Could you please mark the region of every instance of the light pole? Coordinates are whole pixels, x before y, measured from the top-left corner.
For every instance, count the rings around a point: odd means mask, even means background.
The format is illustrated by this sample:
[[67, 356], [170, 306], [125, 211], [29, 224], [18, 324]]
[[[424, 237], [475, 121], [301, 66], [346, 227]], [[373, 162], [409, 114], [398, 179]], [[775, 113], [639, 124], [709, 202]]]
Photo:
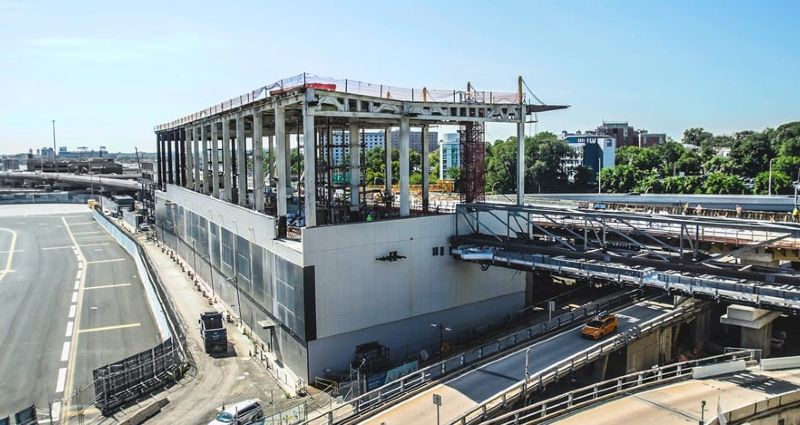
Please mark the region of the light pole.
[[602, 157], [598, 157], [598, 167], [597, 171], [598, 183], [598, 194], [602, 193], [601, 175], [602, 163]]
[[453, 330], [449, 327], [445, 327], [441, 322], [439, 323], [434, 323], [430, 326], [435, 327], [439, 329], [439, 342], [440, 360], [442, 360], [444, 356], [443, 343], [443, 334], [445, 331], [449, 332]]
[[524, 373], [524, 377], [526, 381], [529, 377], [529, 353], [532, 348], [533, 347], [527, 347], [525, 351], [525, 358]]
[[773, 158], [769, 160], [769, 164], [768, 191], [768, 195], [772, 195], [772, 176], [773, 164], [774, 158]]

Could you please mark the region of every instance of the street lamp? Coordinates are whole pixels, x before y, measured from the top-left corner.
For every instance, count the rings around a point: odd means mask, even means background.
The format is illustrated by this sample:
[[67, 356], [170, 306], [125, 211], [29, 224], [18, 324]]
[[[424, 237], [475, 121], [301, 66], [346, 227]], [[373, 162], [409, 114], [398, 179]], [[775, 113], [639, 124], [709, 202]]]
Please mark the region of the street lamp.
[[601, 175], [602, 163], [602, 156], [598, 158], [598, 168], [597, 172], [598, 182], [598, 194], [602, 193]]
[[526, 381], [529, 377], [529, 353], [532, 348], [533, 347], [527, 347], [525, 351], [525, 357], [524, 374], [524, 378]]
[[769, 162], [769, 166], [768, 191], [768, 195], [772, 195], [772, 173], [774, 157]]
[[440, 360], [443, 359], [444, 355], [443, 344], [443, 335], [445, 331], [449, 332], [453, 330], [449, 327], [445, 327], [441, 322], [439, 323], [432, 323], [431, 326], [439, 329], [439, 344]]

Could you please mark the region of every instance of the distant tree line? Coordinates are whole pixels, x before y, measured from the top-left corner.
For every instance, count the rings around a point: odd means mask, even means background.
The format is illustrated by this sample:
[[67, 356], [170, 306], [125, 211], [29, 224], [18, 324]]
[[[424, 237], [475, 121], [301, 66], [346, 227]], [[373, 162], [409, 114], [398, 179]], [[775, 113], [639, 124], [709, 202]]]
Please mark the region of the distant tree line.
[[[680, 194], [767, 194], [769, 185], [769, 167], [772, 160], [772, 194], [793, 194], [793, 181], [800, 179], [800, 121], [782, 125], [776, 129], [767, 129], [762, 132], [742, 131], [731, 136], [715, 135], [700, 128], [691, 128], [684, 132], [683, 141], [688, 147], [673, 141], [647, 148], [624, 147], [617, 150], [615, 168], [601, 170], [603, 192], [675, 193]], [[727, 156], [717, 155], [720, 148], [730, 149]]]

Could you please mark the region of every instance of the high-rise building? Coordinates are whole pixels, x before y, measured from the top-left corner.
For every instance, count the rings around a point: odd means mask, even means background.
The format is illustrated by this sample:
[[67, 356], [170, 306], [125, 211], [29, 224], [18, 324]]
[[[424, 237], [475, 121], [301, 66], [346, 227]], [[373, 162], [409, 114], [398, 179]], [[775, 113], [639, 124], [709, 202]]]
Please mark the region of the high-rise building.
[[460, 142], [458, 133], [447, 133], [439, 145], [439, 179], [443, 180], [450, 178], [449, 170], [452, 168], [460, 168]]

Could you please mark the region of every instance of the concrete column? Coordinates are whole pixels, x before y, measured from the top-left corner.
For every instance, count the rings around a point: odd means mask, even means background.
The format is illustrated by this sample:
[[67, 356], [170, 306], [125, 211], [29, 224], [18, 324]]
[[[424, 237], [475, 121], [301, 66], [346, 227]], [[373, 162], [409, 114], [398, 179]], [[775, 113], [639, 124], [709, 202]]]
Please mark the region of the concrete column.
[[285, 127], [285, 107], [275, 107], [275, 133], [276, 145], [277, 191], [276, 195], [277, 199], [278, 233], [279, 238], [286, 237], [287, 229], [286, 217], [287, 213], [287, 181], [288, 177], [287, 162], [287, 158], [288, 154], [287, 149]]
[[157, 172], [157, 187], [163, 191], [163, 183], [164, 181], [162, 173], [163, 171], [162, 160], [163, 156], [162, 143], [162, 137], [161, 133], [156, 133], [157, 139], [157, 156], [156, 160]]
[[202, 132], [201, 130], [202, 128], [198, 126], [193, 128], [193, 147], [192, 145], [193, 153], [193, 191], [199, 191], [201, 186], [200, 173], [202, 163], [200, 154], [199, 149], [199, 144]]
[[253, 114], [253, 157], [254, 201], [256, 211], [264, 211], [264, 181], [263, 158], [263, 122], [261, 111], [255, 111]]
[[218, 126], [219, 122], [212, 122], [211, 127], [211, 157], [212, 159], [211, 170], [212, 193], [215, 198], [220, 199], [221, 197], [220, 193], [219, 170], [219, 139]]
[[270, 178], [274, 178], [276, 174], [275, 168], [276, 164], [276, 157], [275, 138], [274, 134], [268, 136], [268, 163], [267, 172]]
[[194, 166], [193, 147], [195, 138], [194, 129], [189, 127], [185, 128], [185, 140], [184, 144], [186, 163], [186, 176], [185, 187], [193, 189], [194, 187]]
[[173, 159], [173, 145], [175, 138], [175, 134], [174, 130], [167, 133], [166, 148], [166, 175], [165, 190], [166, 188], [166, 183], [170, 184], [174, 184]]
[[316, 169], [316, 160], [314, 116], [309, 113], [308, 107], [308, 103], [304, 101], [303, 108], [303, 116], [304, 148], [303, 156], [304, 160], [304, 173], [305, 223], [306, 227], [312, 227], [316, 226], [316, 177], [315, 173]]
[[391, 197], [392, 191], [392, 182], [393, 178], [392, 161], [392, 151], [391, 132], [391, 128], [387, 127], [385, 130], [385, 193]]
[[409, 118], [405, 116], [400, 119], [399, 145], [400, 144], [399, 172], [400, 176], [399, 180], [400, 190], [400, 217], [410, 216], [410, 178], [409, 174], [410, 160], [410, 125]]
[[422, 126], [422, 202], [422, 206], [423, 212], [428, 212], [429, 206], [429, 169], [430, 167], [428, 153], [430, 144], [429, 135], [429, 125]]
[[233, 172], [232, 168], [230, 122], [228, 118], [223, 118], [222, 123], [222, 144], [223, 166], [223, 180], [224, 200], [231, 203], [233, 198], [232, 190]]
[[178, 176], [180, 180], [179, 185], [183, 187], [187, 187], [186, 180], [186, 144], [187, 130], [183, 128], [179, 130], [179, 149], [178, 162]]
[[525, 121], [524, 107], [520, 107], [520, 122], [517, 123], [517, 205], [524, 205], [525, 181], [525, 144], [524, 119]]
[[207, 195], [211, 194], [212, 185], [210, 183], [209, 166], [208, 136], [206, 132], [205, 123], [200, 128], [201, 141], [202, 157], [202, 183], [203, 193]]
[[248, 206], [247, 191], [248, 188], [247, 177], [246, 142], [244, 117], [240, 112], [236, 118], [236, 140], [237, 172], [238, 204], [242, 206]]
[[285, 155], [285, 164], [287, 172], [287, 179], [284, 181], [288, 189], [291, 189], [291, 180], [293, 172], [291, 165], [291, 134], [289, 130], [284, 133], [283, 143], [285, 144], [286, 157]]
[[350, 163], [350, 179], [351, 201], [351, 211], [356, 211], [360, 208], [359, 189], [361, 180], [360, 171], [360, 160], [361, 154], [360, 145], [359, 128], [357, 122], [350, 122], [349, 129], [349, 141]]

